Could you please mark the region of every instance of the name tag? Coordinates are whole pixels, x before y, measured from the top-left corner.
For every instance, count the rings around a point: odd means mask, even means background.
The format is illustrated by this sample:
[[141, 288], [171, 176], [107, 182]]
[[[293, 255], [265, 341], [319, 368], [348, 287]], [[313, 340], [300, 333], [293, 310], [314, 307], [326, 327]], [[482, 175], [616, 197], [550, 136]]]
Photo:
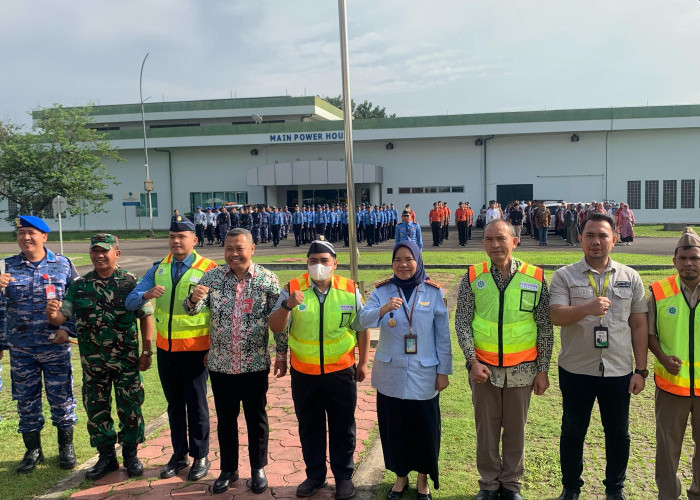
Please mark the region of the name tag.
[[520, 283], [520, 288], [526, 290], [537, 291], [539, 290], [539, 286], [535, 284], [524, 282]]
[[352, 311], [356, 308], [352, 305], [340, 305], [340, 310], [343, 311]]
[[426, 302], [418, 302], [418, 305], [423, 308], [426, 308], [430, 306], [430, 302], [428, 301]]
[[631, 281], [616, 281], [613, 286], [615, 287], [624, 288], [631, 288]]
[[195, 283], [199, 283], [201, 276], [190, 276], [190, 282]]

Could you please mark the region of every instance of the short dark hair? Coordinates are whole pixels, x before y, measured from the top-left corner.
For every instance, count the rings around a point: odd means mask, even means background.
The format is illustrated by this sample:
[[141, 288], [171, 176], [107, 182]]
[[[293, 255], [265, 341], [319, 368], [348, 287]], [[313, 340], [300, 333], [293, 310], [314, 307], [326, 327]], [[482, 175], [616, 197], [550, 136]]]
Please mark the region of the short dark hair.
[[596, 212], [588, 215], [588, 217], [583, 221], [581, 229], [581, 233], [583, 233], [586, 225], [589, 221], [602, 221], [607, 222], [610, 226], [614, 234], [615, 231], [615, 223], [612, 217], [611, 217], [606, 214]]

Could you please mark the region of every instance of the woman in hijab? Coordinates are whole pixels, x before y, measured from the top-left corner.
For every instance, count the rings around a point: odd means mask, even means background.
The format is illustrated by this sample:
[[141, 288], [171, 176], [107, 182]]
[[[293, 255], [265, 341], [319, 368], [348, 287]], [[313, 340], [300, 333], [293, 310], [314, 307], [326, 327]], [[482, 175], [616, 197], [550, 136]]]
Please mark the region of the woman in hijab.
[[452, 359], [448, 311], [440, 285], [431, 281], [426, 275], [419, 247], [413, 241], [402, 241], [395, 246], [393, 253], [393, 277], [377, 285], [359, 316], [363, 327], [380, 326], [380, 336], [375, 355], [372, 373], [372, 386], [377, 389], [377, 409], [380, 435], [386, 468], [398, 476], [387, 496], [388, 500], [398, 500], [408, 488], [408, 473], [413, 470], [418, 471], [417, 488], [419, 500], [428, 500], [432, 498], [428, 484], [428, 475], [433, 480], [434, 488], [439, 489], [438, 468], [441, 428], [439, 393], [449, 385], [448, 377], [452, 372]]
[[616, 213], [616, 218], [617, 230], [620, 234], [621, 242], [626, 245], [630, 245], [633, 241], [634, 237], [634, 226], [635, 220], [633, 212], [626, 203], [620, 203], [620, 207]]

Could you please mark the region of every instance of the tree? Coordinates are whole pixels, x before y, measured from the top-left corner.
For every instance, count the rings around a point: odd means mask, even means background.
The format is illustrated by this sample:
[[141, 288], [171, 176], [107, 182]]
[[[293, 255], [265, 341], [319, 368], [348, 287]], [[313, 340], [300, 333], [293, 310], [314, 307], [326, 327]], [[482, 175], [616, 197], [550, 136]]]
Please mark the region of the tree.
[[[352, 115], [354, 119], [386, 118], [395, 118], [397, 114], [386, 114], [386, 107], [374, 106], [372, 102], [365, 100], [358, 106], [352, 98], [351, 103]], [[342, 110], [344, 105], [343, 97], [340, 95], [336, 97], [322, 97], [323, 100]]]
[[[35, 114], [35, 125], [31, 132], [23, 132], [17, 125], [0, 122], [0, 199], [4, 198], [17, 204], [22, 214], [43, 215], [51, 206], [52, 199], [59, 194], [65, 197], [68, 203], [67, 211], [71, 215], [105, 212], [107, 181], [115, 183], [116, 179], [109, 174], [103, 160], [124, 161], [106, 139], [106, 135], [88, 127], [91, 120], [91, 107], [65, 108], [59, 105], [47, 108]], [[13, 218], [8, 215], [5, 219], [11, 222]]]

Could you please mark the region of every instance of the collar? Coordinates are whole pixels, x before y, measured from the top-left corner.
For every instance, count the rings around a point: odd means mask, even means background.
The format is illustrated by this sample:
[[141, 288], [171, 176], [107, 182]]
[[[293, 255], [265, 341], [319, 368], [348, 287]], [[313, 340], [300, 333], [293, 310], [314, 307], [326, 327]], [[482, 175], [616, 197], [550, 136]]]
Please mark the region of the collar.
[[[596, 274], [602, 274], [598, 272], [598, 271], [591, 267], [585, 259], [585, 254], [577, 264], [581, 273], [585, 273], [592, 272]], [[609, 257], [608, 264], [602, 273], [609, 272], [614, 272], [617, 268], [617, 263], [613, 259]]]
[[[50, 250], [46, 247], [44, 246], [45, 255], [37, 262], [41, 262], [40, 263], [44, 260], [48, 262], [56, 262], [56, 255]], [[22, 251], [19, 255], [21, 256], [23, 263], [30, 263], [33, 261], [28, 260]]]
[[191, 267], [194, 262], [196, 258], [196, 254], [193, 250], [193, 252], [189, 254], [186, 258], [181, 261], [179, 261], [173, 256], [171, 263], [173, 265], [174, 265], [178, 262], [182, 262], [186, 267]]
[[[257, 276], [256, 266], [252, 261], [248, 269], [245, 274], [243, 279], [253, 278]], [[233, 271], [227, 263], [224, 270], [224, 274], [230, 274], [238, 279]]]

